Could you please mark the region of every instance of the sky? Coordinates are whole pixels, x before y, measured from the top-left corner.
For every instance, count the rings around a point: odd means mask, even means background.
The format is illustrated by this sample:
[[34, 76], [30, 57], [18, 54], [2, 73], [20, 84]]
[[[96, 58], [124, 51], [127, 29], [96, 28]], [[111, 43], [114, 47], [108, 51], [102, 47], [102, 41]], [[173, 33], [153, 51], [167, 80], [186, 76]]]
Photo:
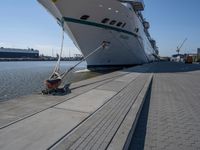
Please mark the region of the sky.
[[[55, 56], [60, 50], [61, 36], [62, 32], [60, 27], [51, 15], [35, 0], [5, 0], [1, 1], [0, 8], [0, 47], [23, 48], [30, 48], [39, 49], [41, 54], [47, 55], [51, 56], [51, 55]], [[157, 41], [157, 46], [159, 47], [160, 55], [163, 56], [170, 56], [175, 53], [176, 47], [186, 38], [188, 39], [185, 44], [181, 49], [181, 53], [195, 53], [200, 45], [200, 0], [144, 0], [145, 4], [145, 10], [143, 13], [147, 21], [149, 21], [151, 26], [150, 31], [151, 36]], [[66, 34], [65, 39], [64, 56], [67, 56], [75, 54], [80, 53], [76, 48], [71, 40], [70, 40]]]

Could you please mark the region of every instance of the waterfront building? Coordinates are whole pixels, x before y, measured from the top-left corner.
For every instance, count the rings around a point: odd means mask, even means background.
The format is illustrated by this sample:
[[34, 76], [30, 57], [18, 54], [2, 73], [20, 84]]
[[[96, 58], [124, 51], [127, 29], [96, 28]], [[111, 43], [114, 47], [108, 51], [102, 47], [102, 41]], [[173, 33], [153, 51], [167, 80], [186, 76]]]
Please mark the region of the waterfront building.
[[0, 50], [0, 58], [39, 58], [39, 52], [38, 50], [30, 49], [23, 49], [7, 48], [1, 47]]

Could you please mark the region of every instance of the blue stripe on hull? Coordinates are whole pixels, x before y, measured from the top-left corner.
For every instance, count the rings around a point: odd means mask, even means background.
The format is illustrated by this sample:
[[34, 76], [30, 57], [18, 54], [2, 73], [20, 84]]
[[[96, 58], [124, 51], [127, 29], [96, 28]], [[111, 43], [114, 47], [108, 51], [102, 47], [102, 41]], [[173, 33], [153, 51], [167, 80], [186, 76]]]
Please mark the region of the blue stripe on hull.
[[133, 36], [137, 37], [138, 35], [132, 32], [122, 29], [115, 27], [110, 26], [98, 23], [84, 20], [76, 19], [74, 18], [64, 17], [64, 19], [66, 22], [70, 22], [80, 24], [92, 26], [100, 28], [107, 29], [119, 32], [122, 32]]

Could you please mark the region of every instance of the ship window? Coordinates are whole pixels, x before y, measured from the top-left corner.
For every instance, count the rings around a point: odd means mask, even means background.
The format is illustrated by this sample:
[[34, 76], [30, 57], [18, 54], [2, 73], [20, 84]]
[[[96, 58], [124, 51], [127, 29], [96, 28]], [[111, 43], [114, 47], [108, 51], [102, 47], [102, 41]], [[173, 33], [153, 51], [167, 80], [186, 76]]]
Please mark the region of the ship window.
[[122, 26], [123, 29], [126, 25], [126, 24], [125, 22]]
[[110, 25], [114, 25], [116, 22], [116, 20], [112, 20], [110, 23]]
[[91, 16], [85, 15], [84, 15], [80, 17], [80, 19], [85, 20], [86, 20]]
[[117, 25], [119, 28], [123, 23], [122, 22], [118, 22]]
[[104, 23], [106, 23], [110, 20], [108, 18], [104, 18], [101, 22]]
[[136, 33], [139, 32], [139, 28], [135, 28], [135, 31]]

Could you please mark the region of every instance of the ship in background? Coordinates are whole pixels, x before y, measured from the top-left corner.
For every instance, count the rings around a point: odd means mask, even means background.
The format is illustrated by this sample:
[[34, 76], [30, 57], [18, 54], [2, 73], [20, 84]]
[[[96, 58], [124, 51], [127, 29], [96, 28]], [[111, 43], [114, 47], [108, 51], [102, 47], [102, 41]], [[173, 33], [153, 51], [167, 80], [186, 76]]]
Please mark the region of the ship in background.
[[131, 66], [150, 62], [155, 61], [158, 54], [157, 46], [156, 45], [156, 41], [152, 39], [148, 31], [150, 26], [148, 22], [143, 18], [142, 12], [144, 9], [144, 4], [142, 0], [38, 0], [55, 18], [58, 22], [64, 29], [72, 40], [76, 46], [82, 53], [85, 57], [89, 54], [100, 45], [104, 41], [111, 43], [107, 49], [103, 49], [90, 57], [86, 60], [88, 69], [98, 68], [117, 67]]

